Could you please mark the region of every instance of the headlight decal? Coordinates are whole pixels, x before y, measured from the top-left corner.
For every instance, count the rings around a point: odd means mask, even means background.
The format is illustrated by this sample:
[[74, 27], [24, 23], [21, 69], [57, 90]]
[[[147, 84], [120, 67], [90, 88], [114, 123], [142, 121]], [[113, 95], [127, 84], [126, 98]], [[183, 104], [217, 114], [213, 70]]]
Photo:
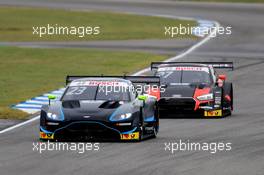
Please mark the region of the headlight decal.
[[111, 121], [121, 121], [126, 120], [130, 118], [131, 118], [132, 114], [133, 113], [127, 113], [119, 114], [115, 112], [109, 117], [110, 122]]
[[196, 88], [194, 93], [193, 97], [195, 101], [195, 106], [194, 110], [197, 111], [195, 110], [199, 109], [200, 103], [201, 103], [199, 99], [197, 98], [200, 96], [204, 96], [202, 95], [209, 94], [211, 92], [211, 88], [210, 87], [206, 87], [202, 89]]
[[57, 116], [58, 115], [48, 112], [47, 115], [47, 117], [51, 119], [56, 120]]
[[120, 120], [121, 118], [122, 120], [130, 118], [132, 115], [131, 113], [124, 113], [126, 114], [121, 114], [120, 116]]
[[123, 105], [119, 107], [109, 116], [109, 120], [113, 122], [120, 121], [124, 121], [131, 118], [133, 114], [129, 111], [132, 111], [132, 109], [130, 105]]
[[204, 88], [202, 89], [196, 88], [193, 96], [194, 98], [199, 100], [202, 98], [199, 98], [205, 95], [211, 94], [211, 88], [206, 87], [208, 88]]
[[61, 106], [60, 110], [60, 114], [59, 115], [55, 113], [51, 112], [48, 112], [47, 115], [48, 118], [56, 121], [63, 121], [65, 119], [64, 114]]

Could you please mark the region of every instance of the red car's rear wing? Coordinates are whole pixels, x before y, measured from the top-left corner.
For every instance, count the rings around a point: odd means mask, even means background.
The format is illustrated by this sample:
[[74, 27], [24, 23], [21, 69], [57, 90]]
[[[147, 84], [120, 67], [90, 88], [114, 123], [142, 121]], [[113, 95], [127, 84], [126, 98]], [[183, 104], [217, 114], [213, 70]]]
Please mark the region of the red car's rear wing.
[[145, 84], [155, 84], [160, 85], [160, 77], [156, 76], [125, 76], [127, 75], [121, 76], [107, 76], [103, 75], [99, 76], [82, 76], [84, 75], [78, 76], [69, 76], [69, 74], [66, 78], [66, 85], [73, 81], [74, 80], [80, 79], [83, 78], [119, 78], [128, 80], [132, 82], [132, 83]]
[[216, 69], [223, 69], [234, 70], [233, 62], [152, 62], [151, 65], [151, 70], [156, 70], [162, 65], [167, 66], [165, 65], [172, 66], [186, 65], [191, 66], [193, 64], [202, 64], [209, 65]]

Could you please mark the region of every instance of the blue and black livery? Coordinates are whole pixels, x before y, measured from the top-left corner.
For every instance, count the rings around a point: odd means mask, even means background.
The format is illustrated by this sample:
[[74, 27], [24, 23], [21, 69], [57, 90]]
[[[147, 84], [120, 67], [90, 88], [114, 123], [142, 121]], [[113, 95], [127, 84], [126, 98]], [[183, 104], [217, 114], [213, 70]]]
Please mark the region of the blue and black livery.
[[[159, 117], [156, 110], [157, 98], [148, 94], [144, 91], [139, 92], [135, 90], [135, 84], [147, 85], [160, 85], [159, 77], [151, 76], [67, 76], [66, 81], [67, 85], [65, 91], [61, 97], [53, 101], [48, 105], [43, 105], [40, 117], [40, 139], [43, 140], [134, 140], [139, 141], [146, 138], [152, 137], [156, 137], [159, 129]], [[113, 90], [113, 87], [120, 87], [124, 88], [121, 92]], [[108, 87], [108, 92], [103, 92], [103, 89], [107, 90]], [[50, 95], [49, 100], [54, 99]]]

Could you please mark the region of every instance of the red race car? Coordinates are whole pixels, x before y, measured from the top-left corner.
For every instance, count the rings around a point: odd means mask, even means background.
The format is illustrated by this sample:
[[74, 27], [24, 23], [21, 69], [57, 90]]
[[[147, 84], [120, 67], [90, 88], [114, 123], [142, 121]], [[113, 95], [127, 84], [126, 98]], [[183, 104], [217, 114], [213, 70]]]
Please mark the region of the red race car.
[[158, 106], [160, 117], [169, 116], [177, 117], [188, 116], [195, 117], [193, 116], [214, 117], [221, 117], [233, 114], [232, 113], [233, 107], [233, 88], [232, 83], [226, 81], [226, 75], [216, 73], [215, 69], [233, 70], [234, 68], [232, 62], [153, 62], [151, 65], [151, 69], [155, 75], [160, 77], [161, 85], [160, 99], [158, 101]]

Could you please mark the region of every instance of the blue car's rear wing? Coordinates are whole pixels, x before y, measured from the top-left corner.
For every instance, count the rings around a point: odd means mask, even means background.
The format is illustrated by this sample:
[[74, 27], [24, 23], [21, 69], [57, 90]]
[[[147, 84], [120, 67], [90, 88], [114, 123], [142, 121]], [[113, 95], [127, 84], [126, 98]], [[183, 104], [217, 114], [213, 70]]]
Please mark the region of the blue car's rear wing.
[[66, 78], [66, 85], [73, 81], [74, 80], [85, 78], [116, 78], [128, 80], [132, 82], [134, 85], [134, 83], [139, 84], [155, 84], [160, 85], [160, 77], [156, 76], [125, 76], [127, 75], [121, 76], [107, 76], [103, 75], [99, 76], [82, 76], [84, 75], [78, 76], [69, 76], [69, 74]]
[[234, 70], [233, 62], [152, 62], [151, 65], [151, 69], [152, 71], [156, 71], [159, 67], [163, 65], [164, 66], [182, 66], [180, 65], [188, 66], [192, 66], [194, 64], [209, 65], [216, 69], [223, 69]]

